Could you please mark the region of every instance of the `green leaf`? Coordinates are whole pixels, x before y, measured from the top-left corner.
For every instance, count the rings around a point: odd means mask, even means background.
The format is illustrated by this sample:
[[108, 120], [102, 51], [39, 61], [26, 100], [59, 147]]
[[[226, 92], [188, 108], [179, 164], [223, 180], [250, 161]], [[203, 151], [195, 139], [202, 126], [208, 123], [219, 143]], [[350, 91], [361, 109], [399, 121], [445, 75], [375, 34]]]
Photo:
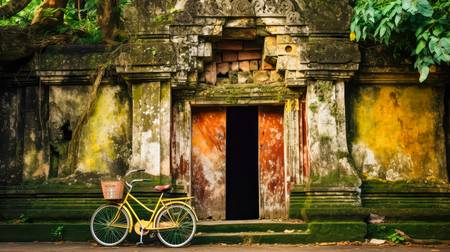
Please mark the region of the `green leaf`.
[[429, 67], [427, 66], [422, 66], [420, 70], [420, 73], [419, 82], [421, 82], [421, 83], [427, 79], [429, 72]]
[[400, 24], [401, 16], [399, 14], [395, 16], [395, 20], [394, 21], [396, 26], [398, 26], [399, 22]]
[[450, 54], [450, 38], [441, 38], [439, 41], [439, 45], [445, 50], [447, 54]]
[[426, 45], [426, 41], [424, 40], [420, 40], [418, 44], [417, 45], [416, 50], [415, 48], [415, 53], [418, 54], [424, 49]]
[[434, 51], [435, 46], [436, 47], [439, 42], [438, 38], [437, 38], [433, 36], [432, 35], [429, 41], [428, 46], [428, 47], [430, 51]]
[[433, 30], [432, 33], [434, 36], [439, 36], [443, 31], [443, 27], [440, 25], [436, 25]]
[[428, 1], [429, 0], [417, 0], [417, 9], [419, 13], [426, 17], [431, 17], [433, 14], [433, 9], [431, 5]]
[[386, 26], [381, 26], [380, 31], [380, 38], [384, 38], [383, 37], [386, 32], [386, 28], [387, 30]]

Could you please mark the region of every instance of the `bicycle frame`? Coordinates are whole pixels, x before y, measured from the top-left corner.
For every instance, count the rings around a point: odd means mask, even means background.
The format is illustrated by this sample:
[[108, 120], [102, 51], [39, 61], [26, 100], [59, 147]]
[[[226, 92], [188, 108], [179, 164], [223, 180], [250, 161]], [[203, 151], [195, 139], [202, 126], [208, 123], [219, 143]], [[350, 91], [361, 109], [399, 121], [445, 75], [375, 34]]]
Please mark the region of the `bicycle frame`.
[[[163, 198], [165, 192], [162, 192], [154, 208], [152, 209], [149, 208], [138, 199], [132, 195], [130, 189], [127, 193], [123, 201], [119, 205], [118, 211], [112, 221], [111, 226], [119, 218], [120, 212], [122, 208], [126, 211], [130, 218], [131, 225], [128, 231], [130, 234], [133, 229], [133, 216], [137, 221], [143, 229], [152, 231], [159, 230], [165, 230], [169, 229], [176, 228], [176, 226], [172, 227], [155, 227], [154, 222], [157, 215], [161, 210], [170, 205], [176, 203], [181, 204], [186, 206], [192, 210], [191, 206], [185, 202], [194, 198], [190, 196], [174, 198]], [[139, 217], [129, 202], [129, 198], [144, 208], [147, 212], [151, 213], [150, 219], [144, 223]], [[194, 213], [196, 219], [198, 220], [195, 211], [191, 211]]]

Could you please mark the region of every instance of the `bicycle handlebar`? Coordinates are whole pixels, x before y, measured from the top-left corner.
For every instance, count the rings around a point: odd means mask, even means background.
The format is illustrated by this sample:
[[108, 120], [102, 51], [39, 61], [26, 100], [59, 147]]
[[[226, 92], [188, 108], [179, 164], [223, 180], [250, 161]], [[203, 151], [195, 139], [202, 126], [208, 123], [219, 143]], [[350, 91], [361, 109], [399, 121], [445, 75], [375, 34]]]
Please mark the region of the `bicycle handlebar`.
[[129, 171], [124, 175], [125, 177], [132, 173], [136, 172], [145, 171], [145, 169], [134, 169], [136, 170], [131, 170]]

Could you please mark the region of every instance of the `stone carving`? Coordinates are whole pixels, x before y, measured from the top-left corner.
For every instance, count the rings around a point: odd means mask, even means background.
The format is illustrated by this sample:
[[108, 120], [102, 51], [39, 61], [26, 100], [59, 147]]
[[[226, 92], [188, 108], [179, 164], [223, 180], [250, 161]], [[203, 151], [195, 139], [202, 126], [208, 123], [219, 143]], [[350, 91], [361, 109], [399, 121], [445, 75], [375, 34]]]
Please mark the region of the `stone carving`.
[[249, 16], [272, 17], [286, 17], [287, 24], [301, 24], [302, 22], [300, 12], [304, 10], [304, 4], [303, 0], [222, 0], [224, 1], [216, 0], [197, 0], [197, 11], [199, 16]]
[[231, 16], [253, 16], [255, 15], [255, 11], [251, 2], [252, 1], [246, 0], [233, 0], [231, 3]]

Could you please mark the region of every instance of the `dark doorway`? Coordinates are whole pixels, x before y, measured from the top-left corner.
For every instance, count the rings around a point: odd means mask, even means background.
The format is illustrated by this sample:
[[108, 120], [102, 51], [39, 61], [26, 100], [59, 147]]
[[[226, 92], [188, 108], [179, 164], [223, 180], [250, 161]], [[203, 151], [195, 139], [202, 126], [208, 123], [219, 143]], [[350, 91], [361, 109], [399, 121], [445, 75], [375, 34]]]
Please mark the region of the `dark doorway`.
[[258, 108], [254, 106], [250, 107], [227, 107], [226, 126], [227, 131], [226, 138], [226, 219], [230, 220], [259, 219], [259, 198], [258, 175]]

